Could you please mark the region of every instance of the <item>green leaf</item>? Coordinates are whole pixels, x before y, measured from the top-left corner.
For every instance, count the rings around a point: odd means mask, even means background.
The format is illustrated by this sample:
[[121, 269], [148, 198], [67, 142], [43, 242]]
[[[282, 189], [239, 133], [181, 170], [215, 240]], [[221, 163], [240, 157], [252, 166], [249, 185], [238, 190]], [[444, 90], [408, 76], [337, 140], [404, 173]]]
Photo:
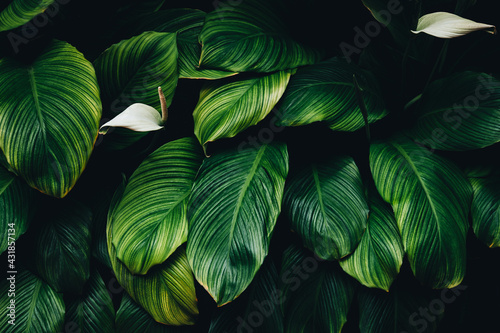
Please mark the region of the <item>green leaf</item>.
[[204, 160], [194, 184], [188, 207], [188, 216], [189, 226], [187, 248], [187, 255], [197, 280], [209, 293], [220, 306], [232, 301], [242, 293], [251, 282], [267, 254], [270, 240], [277, 218], [280, 212], [285, 179], [288, 172], [288, 154], [286, 145], [279, 143], [263, 145], [258, 148], [249, 148], [225, 151]]
[[284, 252], [281, 273], [282, 288], [284, 301], [283, 308], [285, 319], [285, 332], [289, 333], [340, 332], [347, 319], [347, 315], [354, 295], [355, 287], [352, 279], [338, 267], [337, 262], [320, 262], [316, 257], [297, 246], [291, 246]]
[[472, 227], [477, 237], [484, 243], [491, 248], [500, 247], [500, 177], [497, 175], [493, 175], [485, 178], [470, 178], [469, 180], [472, 186], [474, 193], [471, 210], [472, 222]]
[[323, 120], [332, 130], [341, 131], [353, 131], [365, 127], [365, 121], [357, 99], [353, 76], [355, 76], [361, 90], [364, 103], [368, 112], [368, 122], [372, 123], [384, 117], [387, 113], [376, 81], [370, 73], [354, 65], [345, 62], [335, 58], [297, 70], [296, 74], [291, 78], [287, 88], [278, 106], [281, 113], [277, 124], [283, 126], [300, 126]]
[[130, 178], [123, 195], [109, 219], [113, 234], [113, 245], [116, 251], [118, 259], [134, 274], [145, 274], [154, 266], [162, 263], [183, 243], [187, 240], [188, 223], [187, 218], [187, 201], [197, 172], [203, 160], [203, 154], [201, 148], [194, 138], [183, 138], [163, 145], [145, 159]]
[[246, 0], [236, 6], [225, 5], [207, 14], [203, 28], [199, 36], [199, 40], [202, 45], [202, 51], [200, 61], [200, 68], [212, 68], [235, 72], [253, 71], [258, 72], [269, 72], [294, 68], [312, 64], [319, 59], [319, 53], [294, 41], [288, 34], [284, 23], [277, 13], [282, 13], [285, 9], [277, 4], [278, 1]]
[[[108, 222], [106, 233], [108, 249], [110, 258], [114, 272], [118, 281], [135, 301], [145, 309], [157, 322], [165, 324], [178, 326], [183, 325], [193, 325], [198, 314], [196, 294], [193, 276], [187, 260], [184, 246], [179, 247], [165, 262], [152, 268], [147, 275], [133, 275], [117, 257], [115, 249], [113, 245], [113, 234], [111, 224]], [[112, 215], [123, 189], [119, 187], [112, 201], [110, 208], [110, 216]]]
[[82, 296], [72, 299], [67, 302], [66, 321], [67, 325], [72, 325], [78, 327], [78, 332], [83, 333], [92, 333], [96, 332], [109, 333], [114, 333], [115, 329], [114, 325], [115, 319], [115, 313], [112, 300], [103, 280], [97, 269], [93, 269], [89, 280], [85, 288]]
[[[50, 284], [52, 288], [58, 292], [70, 292], [80, 294], [90, 274], [89, 265], [91, 241], [91, 232], [90, 228], [92, 217], [91, 211], [83, 205], [75, 201], [69, 201], [65, 200], [61, 205], [51, 206], [43, 212], [44, 223], [36, 238], [36, 250], [34, 254], [38, 273]], [[42, 218], [41, 212], [37, 218]]]
[[158, 87], [162, 86], [168, 107], [171, 103], [178, 82], [176, 34], [172, 33], [163, 33], [150, 31], [123, 41], [113, 45], [103, 52], [94, 62], [104, 104], [106, 110], [110, 109], [113, 114], [117, 114], [134, 103], [146, 104], [158, 110], [162, 110], [158, 96]]
[[0, 138], [0, 147], [13, 169], [31, 186], [51, 196], [63, 197], [71, 190], [85, 167], [93, 148], [97, 135], [101, 109], [99, 90], [92, 65], [73, 47], [65, 42], [54, 40], [31, 65], [25, 65], [13, 59], [7, 58], [0, 59]]
[[225, 80], [219, 80], [205, 84], [201, 91], [199, 101], [193, 113], [195, 126], [194, 132], [200, 142], [204, 146], [209, 142], [224, 138], [230, 138], [249, 127], [256, 124], [269, 114], [284, 92], [290, 77], [290, 71], [281, 71], [269, 75], [252, 77], [243, 79], [239, 76]]
[[320, 258], [329, 260], [342, 258], [353, 252], [361, 239], [368, 216], [368, 206], [365, 199], [362, 181], [359, 171], [353, 159], [349, 157], [341, 156], [320, 164], [312, 164], [300, 172], [288, 181], [285, 193], [284, 207], [290, 220], [292, 229], [298, 233], [305, 246], [317, 254]]
[[340, 261], [340, 265], [344, 271], [356, 279], [365, 286], [379, 288], [388, 291], [391, 285], [398, 274], [403, 261], [404, 251], [401, 239], [392, 208], [381, 199], [377, 193], [370, 193], [369, 198], [370, 213], [368, 218], [367, 227], [358, 246], [353, 253], [344, 260]]
[[[0, 283], [0, 291], [2, 296], [0, 299], [0, 314], [2, 319], [0, 322], [0, 331], [7, 333], [22, 333], [59, 332], [62, 330], [64, 321], [65, 307], [62, 295], [55, 292], [50, 286], [37, 276], [25, 269], [20, 269], [14, 276], [14, 280], [8, 280], [13, 276], [8, 274], [7, 279], [3, 279]], [[11, 310], [14, 306], [15, 310]]]
[[410, 136], [420, 143], [433, 149], [461, 151], [486, 147], [500, 141], [500, 124], [498, 120], [500, 116], [500, 82], [493, 77], [484, 73], [468, 72], [463, 72], [432, 82], [422, 96], [417, 112], [418, 119], [413, 129], [409, 132]]
[[0, 234], [3, 236], [0, 240], [0, 254], [6, 250], [14, 238], [16, 240], [25, 233], [32, 219], [36, 203], [34, 190], [27, 186], [23, 180], [7, 170], [0, 164]]
[[55, 0], [12, 0], [0, 13], [0, 32], [13, 29], [23, 25], [28, 22], [33, 18], [38, 15], [44, 12]]
[[385, 142], [378, 142], [371, 145], [370, 152], [370, 166], [376, 186], [383, 199], [392, 205], [406, 253], [415, 276], [423, 283], [434, 288], [450, 288], [459, 284], [462, 280], [465, 273], [466, 250], [465, 245], [468, 224], [467, 217], [469, 211], [472, 191], [464, 175], [454, 164], [403, 137]]

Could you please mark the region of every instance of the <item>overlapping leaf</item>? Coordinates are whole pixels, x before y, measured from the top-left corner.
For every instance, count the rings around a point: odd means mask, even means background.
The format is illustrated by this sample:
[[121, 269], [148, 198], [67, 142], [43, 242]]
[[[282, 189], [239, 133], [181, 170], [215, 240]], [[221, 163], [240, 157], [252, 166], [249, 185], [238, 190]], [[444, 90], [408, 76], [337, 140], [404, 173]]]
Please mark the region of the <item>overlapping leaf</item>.
[[188, 258], [197, 280], [210, 294], [219, 306], [232, 301], [245, 290], [252, 280], [267, 254], [270, 240], [281, 206], [285, 179], [288, 172], [288, 154], [286, 145], [279, 143], [263, 145], [258, 148], [249, 148], [225, 151], [204, 160], [197, 177], [189, 201], [188, 215], [189, 227], [187, 249]]
[[122, 198], [113, 211], [109, 221], [113, 234], [113, 244], [119, 260], [134, 274], [145, 274], [155, 265], [163, 263], [179, 246], [187, 240], [188, 223], [186, 215], [187, 211], [187, 202], [194, 179], [203, 159], [203, 154], [201, 148], [194, 138], [183, 138], [166, 144], [159, 148], [146, 159], [142, 163], [130, 178]]
[[98, 85], [92, 65], [72, 46], [64, 42], [54, 40], [31, 65], [25, 65], [13, 59], [5, 58], [0, 60], [0, 133], [0, 147], [13, 169], [31, 186], [47, 194], [57, 197], [64, 197], [74, 185], [85, 167], [96, 139], [101, 111]]
[[295, 246], [291, 246], [284, 252], [281, 273], [282, 288], [284, 301], [283, 308], [285, 319], [285, 332], [289, 333], [340, 332], [347, 319], [347, 315], [354, 295], [355, 287], [352, 279], [338, 267], [338, 263], [326, 262], [319, 262], [316, 257], [308, 253], [302, 248]]
[[38, 15], [44, 12], [55, 0], [12, 0], [0, 13], [0, 32], [16, 28], [28, 22], [33, 18]]
[[295, 75], [291, 78], [288, 86], [278, 106], [281, 114], [277, 125], [288, 126], [300, 126], [323, 120], [332, 130], [343, 131], [354, 131], [366, 125], [357, 99], [353, 76], [355, 76], [361, 90], [364, 103], [368, 112], [368, 122], [372, 123], [384, 117], [387, 113], [376, 82], [369, 72], [336, 58], [334, 58], [314, 65], [299, 69]]
[[235, 72], [253, 71], [260, 72], [269, 72], [294, 68], [312, 64], [318, 60], [319, 54], [315, 51], [294, 41], [288, 34], [285, 26], [279, 14], [283, 12], [283, 7], [277, 5], [278, 1], [246, 0], [234, 6], [230, 5], [223, 6], [207, 14], [203, 28], [199, 36], [199, 40], [202, 45], [202, 51], [200, 61], [200, 68], [212, 68]]
[[194, 132], [202, 145], [223, 138], [230, 138], [249, 127], [256, 124], [269, 114], [284, 92], [290, 77], [290, 71], [281, 71], [269, 75], [252, 77], [245, 79], [238, 77], [208, 83], [202, 88], [199, 101], [193, 113], [195, 125]]
[[469, 150], [486, 147], [500, 141], [500, 124], [498, 120], [500, 116], [500, 82], [490, 75], [484, 73], [464, 72], [433, 82], [423, 94], [417, 111], [418, 119], [413, 129], [409, 132], [410, 136], [422, 144], [434, 149], [457, 151]]
[[311, 165], [291, 179], [287, 184], [285, 195], [284, 206], [291, 222], [292, 229], [298, 233], [306, 247], [313, 251], [322, 259], [339, 259], [353, 252], [361, 239], [368, 216], [368, 206], [365, 199], [361, 177], [353, 158], [344, 156], [335, 158], [326, 163]]
[[423, 283], [434, 288], [450, 288], [459, 284], [462, 280], [465, 273], [465, 243], [468, 226], [467, 218], [471, 199], [471, 188], [461, 171], [454, 164], [403, 137], [385, 142], [373, 143], [370, 149], [370, 166], [376, 186], [383, 199], [392, 204], [405, 250], [415, 276]]
[[[3, 279], [0, 283], [0, 291], [2, 296], [0, 299], [0, 314], [2, 318], [0, 322], [0, 331], [5, 333], [36, 332], [61, 332], [63, 328], [65, 309], [62, 294], [56, 293], [48, 284], [38, 277], [25, 269], [19, 269], [17, 273], [14, 277], [13, 288], [11, 286], [11, 280]], [[10, 307], [16, 308], [11, 313]], [[13, 276], [7, 276], [8, 279]]]
[[370, 193], [369, 200], [370, 212], [366, 229], [358, 246], [353, 253], [344, 260], [339, 262], [343, 270], [355, 278], [362, 284], [368, 287], [373, 287], [380, 288], [387, 291], [398, 274], [403, 261], [404, 252], [402, 242], [392, 208], [388, 205], [375, 193]]

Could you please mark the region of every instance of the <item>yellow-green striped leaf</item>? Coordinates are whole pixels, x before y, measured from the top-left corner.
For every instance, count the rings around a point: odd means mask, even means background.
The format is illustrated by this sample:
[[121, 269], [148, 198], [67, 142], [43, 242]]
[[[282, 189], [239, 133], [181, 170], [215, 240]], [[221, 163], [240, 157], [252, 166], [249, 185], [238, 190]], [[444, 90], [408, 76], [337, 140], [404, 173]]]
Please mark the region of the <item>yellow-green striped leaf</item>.
[[465, 245], [468, 223], [467, 218], [470, 206], [472, 190], [464, 175], [453, 163], [431, 152], [408, 139], [402, 137], [372, 144], [370, 148], [370, 166], [376, 186], [383, 199], [392, 205], [404, 247], [414, 274], [423, 284], [436, 288], [452, 288], [461, 282], [465, 274], [466, 250]]
[[332, 130], [341, 131], [354, 131], [365, 126], [365, 121], [356, 96], [356, 89], [353, 79], [354, 75], [362, 93], [363, 101], [368, 112], [367, 118], [368, 122], [372, 123], [384, 117], [387, 113], [377, 83], [371, 73], [337, 58], [333, 58], [326, 61], [299, 69], [295, 75], [291, 78], [288, 86], [278, 106], [280, 113], [278, 125], [285, 126], [300, 126], [321, 121], [325, 122]]
[[187, 240], [188, 223], [187, 218], [187, 202], [194, 179], [203, 159], [203, 153], [200, 146], [194, 138], [183, 138], [163, 145], [145, 159], [130, 178], [122, 198], [114, 209], [109, 221], [113, 234], [113, 244], [118, 258], [128, 269], [132, 274], [145, 274], [154, 266], [162, 263], [183, 243]]
[[28, 22], [33, 18], [38, 15], [44, 12], [55, 0], [12, 0], [0, 13], [0, 32], [16, 28]]
[[228, 5], [223, 6], [207, 14], [203, 28], [199, 36], [199, 40], [202, 45], [202, 51], [199, 63], [201, 68], [211, 68], [235, 72], [253, 71], [258, 72], [269, 72], [294, 68], [312, 64], [319, 59], [319, 53], [293, 40], [287, 33], [286, 27], [279, 15], [285, 10], [277, 1], [251, 0], [245, 0], [236, 6]]
[[366, 229], [358, 246], [353, 253], [344, 260], [339, 262], [343, 270], [356, 279], [362, 284], [371, 288], [379, 288], [388, 291], [391, 285], [398, 274], [403, 261], [404, 251], [401, 239], [392, 208], [380, 198], [378, 194], [370, 192], [369, 197], [369, 202], [370, 212]]
[[209, 293], [220, 306], [232, 301], [246, 289], [254, 277], [267, 254], [271, 236], [278, 216], [280, 212], [285, 180], [288, 172], [288, 154], [286, 145], [279, 143], [263, 145], [258, 148], [250, 148], [224, 151], [204, 160], [195, 181], [189, 201], [188, 215], [189, 227], [187, 247], [187, 255], [197, 280]]
[[30, 66], [9, 58], [0, 59], [0, 134], [0, 147], [13, 169], [31, 186], [51, 196], [63, 197], [70, 191], [83, 171], [92, 151], [97, 135], [101, 110], [98, 85], [92, 65], [73, 47], [65, 42], [53, 40]]
[[195, 125], [194, 132], [200, 142], [204, 147], [207, 143], [223, 138], [230, 138], [249, 127], [256, 124], [269, 114], [284, 92], [290, 77], [290, 71], [282, 71], [263, 76], [255, 76], [243, 79], [239, 76], [232, 78], [210, 82], [205, 84], [201, 91], [199, 101], [193, 113]]

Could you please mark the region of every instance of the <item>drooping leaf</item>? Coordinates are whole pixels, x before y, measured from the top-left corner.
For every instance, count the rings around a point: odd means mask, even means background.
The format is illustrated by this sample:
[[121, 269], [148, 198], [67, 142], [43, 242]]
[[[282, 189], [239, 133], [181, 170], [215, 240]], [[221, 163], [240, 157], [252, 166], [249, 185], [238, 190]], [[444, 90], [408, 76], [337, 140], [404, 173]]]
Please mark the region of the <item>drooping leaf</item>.
[[25, 233], [32, 219], [36, 203], [34, 190], [27, 186], [23, 180], [7, 170], [0, 164], [0, 235], [2, 235], [0, 242], [0, 253], [4, 252], [12, 242], [16, 240]]
[[414, 127], [408, 134], [420, 143], [434, 149], [457, 151], [469, 150], [486, 147], [500, 141], [500, 124], [498, 120], [500, 116], [500, 82], [490, 75], [484, 73], [468, 72], [462, 72], [433, 82], [423, 94], [419, 104], [417, 112], [418, 118]]
[[225, 151], [204, 160], [195, 181], [188, 205], [188, 216], [189, 226], [187, 248], [187, 256], [196, 278], [220, 306], [232, 301], [244, 291], [251, 282], [267, 254], [270, 240], [281, 206], [285, 179], [288, 172], [288, 154], [286, 145], [278, 143], [263, 145], [258, 148], [248, 148]]
[[453, 38], [460, 37], [475, 31], [484, 30], [488, 29], [492, 33], [496, 33], [496, 29], [494, 25], [480, 23], [458, 16], [458, 15], [446, 12], [435, 12], [424, 15], [419, 18], [416, 30], [410, 31], [415, 34], [425, 33], [438, 38]]
[[340, 261], [341, 268], [365, 286], [379, 288], [388, 291], [391, 285], [398, 274], [403, 261], [404, 251], [401, 239], [392, 208], [381, 199], [377, 193], [369, 193], [369, 199], [370, 213], [368, 218], [367, 227], [358, 246], [353, 253], [344, 260]]
[[91, 236], [91, 232], [90, 227], [92, 218], [91, 211], [83, 205], [75, 201], [67, 201], [56, 207], [50, 207], [51, 213], [47, 209], [42, 216], [42, 211], [37, 218], [44, 218], [44, 224], [37, 235], [35, 255], [38, 273], [50, 284], [52, 288], [58, 292], [70, 292], [80, 294], [90, 274], [89, 262], [90, 258]]
[[177, 84], [178, 77], [177, 66], [177, 56], [176, 35], [172, 33], [163, 33], [150, 31], [120, 42], [111, 46], [100, 55], [94, 62], [103, 100], [105, 110], [110, 110], [114, 115], [135, 103], [147, 104], [157, 110], [161, 110], [157, 89], [161, 86], [165, 95], [167, 106], [170, 106]]
[[0, 13], [0, 32], [16, 28], [28, 22], [33, 18], [38, 15], [44, 12], [55, 0], [12, 0]]
[[258, 72], [269, 72], [294, 68], [312, 64], [319, 59], [319, 54], [310, 48], [296, 42], [288, 35], [286, 27], [279, 16], [284, 10], [277, 1], [247, 0], [235, 6], [225, 5], [207, 14], [203, 28], [199, 36], [199, 40], [202, 45], [202, 51], [199, 63], [201, 68], [211, 68], [235, 72], [253, 71]]
[[311, 165], [303, 170], [287, 182], [284, 201], [284, 207], [290, 220], [292, 229], [298, 233], [305, 246], [317, 254], [320, 258], [332, 260], [342, 258], [353, 252], [361, 239], [368, 216], [368, 208], [359, 171], [352, 157], [341, 156], [324, 163]]
[[13, 275], [7, 275], [7, 279], [0, 280], [0, 291], [2, 296], [0, 299], [0, 314], [2, 319], [0, 322], [0, 331], [7, 333], [14, 333], [60, 332], [63, 328], [65, 309], [62, 294], [57, 293], [45, 282], [37, 276], [25, 269], [19, 269], [12, 280]]
[[469, 180], [472, 186], [474, 193], [471, 210], [472, 223], [472, 227], [477, 237], [484, 243], [491, 248], [500, 247], [500, 177], [497, 175], [491, 175], [491, 176], [479, 178], [470, 178]]
[[162, 122], [160, 113], [154, 108], [142, 103], [134, 103], [118, 115], [101, 126], [99, 132], [101, 134], [106, 134], [110, 127], [119, 127], [128, 129], [139, 132], [148, 132], [163, 129]]
[[111, 226], [113, 234], [113, 243], [118, 258], [128, 269], [132, 274], [145, 274], [154, 266], [162, 263], [183, 243], [187, 240], [188, 223], [187, 218], [187, 202], [194, 179], [203, 159], [203, 154], [201, 148], [194, 138], [183, 138], [168, 143], [162, 146], [146, 158], [130, 178], [122, 198], [113, 211], [108, 222]]
[[284, 301], [283, 306], [285, 321], [285, 332], [289, 333], [302, 332], [306, 333], [323, 332], [340, 332], [347, 319], [347, 315], [354, 295], [355, 287], [352, 279], [344, 272], [340, 268], [336, 262], [322, 262], [310, 253], [297, 246], [291, 246], [284, 252], [281, 273], [283, 297]]
[[461, 171], [451, 162], [431, 152], [408, 139], [402, 137], [372, 144], [370, 150], [370, 166], [376, 186], [383, 199], [392, 205], [404, 247], [414, 274], [423, 284], [436, 288], [452, 288], [462, 281], [465, 271], [465, 243], [468, 226], [467, 218], [471, 199], [471, 188]]
[[266, 260], [245, 293], [239, 298], [233, 302], [223, 307], [218, 309], [218, 313], [213, 316], [208, 333], [242, 332], [254, 330], [263, 333], [282, 333], [284, 329], [283, 324], [283, 317], [280, 306], [283, 301], [282, 292], [278, 287], [278, 272], [274, 263], [270, 260]]
[[224, 138], [230, 138], [249, 127], [256, 124], [269, 114], [284, 92], [290, 77], [290, 71], [282, 71], [271, 74], [242, 79], [239, 76], [225, 80], [219, 80], [207, 83], [201, 90], [200, 98], [193, 114], [195, 126], [194, 131], [201, 144], [205, 145], [209, 142]]
[[25, 65], [13, 59], [7, 58], [0, 59], [0, 134], [0, 147], [13, 169], [31, 186], [51, 196], [63, 197], [70, 191], [83, 171], [90, 156], [97, 135], [101, 109], [98, 86], [93, 67], [74, 47], [65, 42], [54, 40], [31, 65]]
[[112, 300], [110, 296], [103, 280], [98, 271], [94, 268], [81, 296], [76, 298], [71, 299], [66, 303], [67, 307], [66, 312], [66, 323], [76, 326], [80, 333], [92, 333], [96, 332], [109, 333], [115, 333], [115, 328], [114, 324], [115, 320], [115, 313]]
[[287, 88], [278, 106], [281, 113], [279, 117], [278, 125], [287, 126], [300, 126], [323, 120], [332, 130], [343, 131], [354, 131], [365, 126], [365, 122], [356, 97], [356, 92], [353, 80], [354, 74], [362, 92], [362, 97], [368, 113], [368, 122], [372, 123], [384, 117], [387, 113], [376, 82], [369, 72], [336, 58], [334, 58], [314, 65], [299, 69], [295, 75], [291, 78]]

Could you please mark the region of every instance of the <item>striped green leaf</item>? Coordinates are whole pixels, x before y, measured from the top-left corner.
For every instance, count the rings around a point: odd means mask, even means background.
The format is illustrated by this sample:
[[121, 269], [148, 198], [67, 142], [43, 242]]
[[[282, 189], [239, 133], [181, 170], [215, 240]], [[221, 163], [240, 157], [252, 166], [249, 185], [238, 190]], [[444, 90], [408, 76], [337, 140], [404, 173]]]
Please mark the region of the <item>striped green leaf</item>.
[[319, 54], [315, 51], [294, 41], [287, 33], [287, 29], [279, 15], [285, 10], [282, 6], [278, 5], [278, 1], [246, 0], [235, 6], [225, 5], [207, 14], [203, 28], [199, 36], [199, 40], [202, 45], [202, 51], [200, 61], [200, 68], [211, 68], [235, 72], [253, 71], [258, 72], [269, 72], [294, 68], [312, 64], [319, 59]]
[[65, 42], [54, 40], [30, 66], [9, 58], [0, 59], [0, 134], [0, 147], [13, 169], [31, 186], [51, 196], [63, 197], [71, 190], [85, 167], [93, 148], [97, 135], [101, 109], [98, 86], [93, 67], [75, 48]]
[[286, 126], [300, 126], [320, 121], [325, 122], [332, 130], [341, 131], [354, 131], [365, 126], [365, 121], [356, 96], [356, 89], [353, 79], [354, 75], [362, 93], [363, 101], [368, 112], [367, 118], [368, 122], [372, 123], [384, 117], [387, 113], [383, 100], [378, 89], [378, 85], [371, 73], [337, 58], [333, 58], [317, 64], [300, 69], [292, 78], [278, 106], [281, 114], [277, 125]]
[[187, 202], [194, 179], [203, 159], [203, 153], [201, 148], [194, 138], [183, 138], [163, 145], [145, 159], [130, 178], [122, 198], [115, 208], [110, 216], [109, 222], [113, 235], [113, 244], [118, 258], [128, 269], [132, 274], [145, 274], [154, 266], [162, 263], [183, 243], [187, 240], [188, 223], [187, 218]]
[[465, 244], [468, 225], [467, 217], [469, 212], [472, 192], [470, 186], [462, 172], [451, 162], [405, 138], [397, 138], [389, 141], [373, 143], [370, 149], [370, 166], [376, 186], [383, 199], [392, 205], [404, 247], [414, 274], [423, 284], [436, 288], [450, 288], [459, 284], [464, 277], [466, 256], [465, 251]]
[[457, 151], [462, 151], [486, 147], [500, 141], [500, 124], [498, 120], [500, 116], [500, 82], [493, 77], [484, 73], [464, 72], [433, 82], [423, 94], [419, 104], [417, 112], [418, 118], [414, 127], [409, 131], [409, 135], [421, 144], [434, 149]]
[[475, 235], [484, 243], [491, 248], [500, 247], [500, 177], [497, 175], [490, 175], [492, 176], [477, 178], [470, 178], [469, 180], [472, 186], [474, 193], [471, 210], [472, 221], [472, 225]]
[[105, 111], [110, 111], [115, 115], [134, 103], [146, 104], [160, 111], [161, 107], [158, 95], [158, 87], [161, 86], [166, 98], [167, 106], [171, 103], [178, 82], [177, 61], [178, 53], [176, 43], [176, 35], [172, 33], [153, 32], [149, 31], [113, 45], [103, 52], [94, 62], [103, 100]]
[[33, 18], [38, 15], [44, 12], [55, 0], [12, 0], [0, 13], [0, 32], [16, 28], [23, 25], [28, 22]]
[[66, 321], [67, 325], [71, 325], [78, 328], [78, 332], [83, 333], [93, 333], [97, 332], [108, 333], [115, 333], [115, 313], [111, 297], [99, 272], [94, 268], [81, 296], [69, 299], [66, 304]]
[[199, 101], [193, 113], [195, 126], [194, 133], [204, 147], [207, 143], [223, 138], [230, 138], [249, 127], [256, 124], [269, 114], [284, 92], [290, 77], [290, 71], [282, 71], [263, 76], [255, 76], [243, 79], [239, 76], [232, 78], [210, 82], [205, 84], [201, 91]]
[[292, 229], [301, 237], [303, 244], [321, 258], [330, 260], [342, 258], [353, 252], [361, 239], [368, 216], [368, 208], [359, 171], [352, 157], [341, 156], [324, 163], [310, 165], [288, 181], [285, 193], [284, 208], [290, 220]]
[[0, 235], [2, 235], [2, 239], [0, 239], [0, 253], [3, 253], [13, 241], [19, 239], [20, 236], [25, 233], [32, 219], [36, 204], [34, 191], [20, 178], [8, 171], [0, 164]]
[[288, 154], [286, 145], [279, 143], [253, 148], [225, 151], [204, 160], [195, 181], [188, 205], [188, 215], [189, 227], [187, 247], [187, 255], [197, 280], [209, 293], [220, 306], [232, 301], [246, 289], [254, 277], [267, 254], [270, 240], [278, 216], [280, 212], [285, 180], [288, 172]]
[[45, 282], [37, 276], [25, 269], [20, 269], [14, 276], [15, 281], [10, 279], [13, 275], [7, 275], [7, 279], [2, 279], [0, 283], [0, 291], [2, 296], [0, 299], [0, 314], [2, 319], [0, 322], [0, 331], [6, 333], [22, 333], [57, 332], [62, 332], [65, 312], [65, 307], [62, 294], [57, 293]]
[[381, 199], [377, 193], [369, 193], [369, 199], [370, 213], [368, 218], [367, 227], [358, 246], [353, 253], [344, 260], [339, 262], [343, 270], [367, 287], [378, 288], [388, 291], [391, 285], [398, 274], [403, 261], [404, 251], [401, 239], [392, 208]]
[[35, 255], [37, 270], [41, 277], [50, 284], [52, 288], [58, 292], [70, 292], [80, 294], [90, 274], [90, 260], [91, 232], [90, 228], [92, 219], [91, 211], [85, 206], [77, 202], [64, 200], [60, 205], [49, 207], [38, 215], [37, 219], [44, 219], [44, 223], [37, 235]]
[[309, 252], [302, 248], [292, 245], [284, 252], [281, 273], [281, 278], [284, 303], [283, 308], [285, 324], [285, 333], [291, 333], [340, 332], [347, 319], [347, 314], [354, 296], [355, 286], [352, 279], [338, 267], [337, 262], [321, 262]]

